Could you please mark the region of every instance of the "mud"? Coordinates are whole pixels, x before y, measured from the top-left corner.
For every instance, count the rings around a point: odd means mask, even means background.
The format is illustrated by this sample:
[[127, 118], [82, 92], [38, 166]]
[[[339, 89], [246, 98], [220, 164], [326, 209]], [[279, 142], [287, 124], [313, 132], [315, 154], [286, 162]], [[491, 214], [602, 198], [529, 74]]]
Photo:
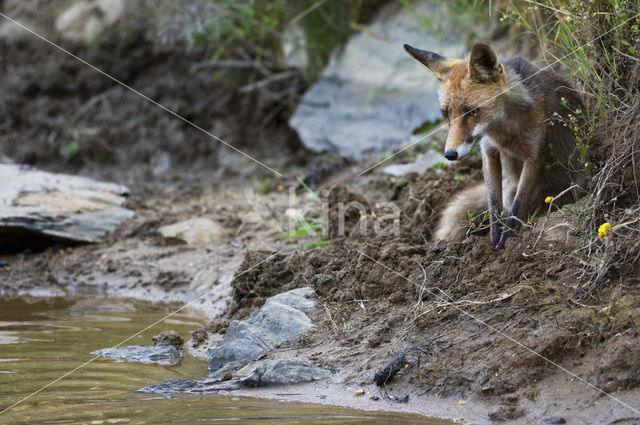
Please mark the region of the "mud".
[[[231, 320], [246, 318], [271, 296], [299, 287], [312, 287], [319, 305], [307, 313], [317, 327], [303, 335], [294, 346], [269, 356], [302, 358], [335, 372], [331, 381], [297, 387], [287, 399], [330, 403], [370, 409], [399, 410], [434, 414], [476, 422], [490, 419], [539, 423], [554, 416], [600, 424], [635, 416], [631, 410], [588, 386], [594, 385], [637, 408], [640, 362], [640, 293], [636, 280], [638, 264], [630, 264], [628, 274], [611, 275], [585, 298], [580, 274], [583, 267], [573, 236], [539, 238], [541, 218], [508, 241], [505, 251], [495, 251], [486, 237], [472, 236], [464, 243], [432, 242], [439, 212], [456, 191], [481, 179], [480, 159], [475, 156], [462, 163], [396, 178], [374, 171], [356, 179], [355, 174], [368, 166], [305, 152], [286, 123], [288, 109], [236, 91], [252, 77], [243, 72], [220, 75], [188, 66], [205, 60], [210, 52], [172, 48], [154, 43], [143, 26], [120, 39], [115, 32], [106, 35], [92, 48], [74, 50], [82, 57], [256, 157], [279, 169], [286, 177], [267, 181], [265, 170], [119, 86], [36, 40], [0, 44], [0, 117], [0, 150], [14, 161], [128, 184], [133, 192], [125, 204], [136, 216], [98, 244], [0, 256], [0, 296], [50, 296], [79, 291], [103, 292], [115, 295], [165, 301], [192, 301], [214, 321], [194, 334], [193, 343], [202, 347], [219, 339]], [[330, 244], [303, 250], [301, 244], [318, 239], [281, 237], [289, 222], [286, 187], [296, 187], [300, 175], [328, 202]], [[204, 244], [174, 245], [157, 234], [159, 227], [195, 217], [207, 217], [228, 231], [220, 239]], [[377, 202], [395, 202], [400, 210], [399, 234], [381, 237], [371, 232]], [[346, 217], [344, 235], [337, 231], [336, 204], [355, 201], [367, 206], [363, 215], [352, 212]], [[247, 214], [256, 214], [244, 188], [251, 184], [262, 203], [262, 223], [246, 222]], [[251, 393], [283, 399], [281, 389]], [[389, 395], [410, 397], [407, 404], [390, 403]], [[395, 370], [377, 387], [374, 380], [386, 370]], [[354, 397], [355, 389], [369, 390], [367, 397]], [[362, 219], [369, 220], [366, 232], [357, 230]], [[276, 107], [282, 108], [265, 123], [264, 117]], [[7, 2], [9, 9], [22, 2]]]
[[[435, 172], [400, 180], [387, 188], [386, 195], [375, 177], [355, 191], [340, 185], [329, 190], [329, 197], [342, 195], [345, 203], [356, 199], [370, 206], [381, 199], [365, 197], [368, 192], [385, 199], [400, 200], [405, 222], [399, 237], [381, 237], [356, 235], [331, 240], [331, 245], [277, 255], [234, 280], [236, 308], [230, 310], [230, 316], [244, 316], [263, 303], [265, 298], [293, 288], [308, 286], [314, 289], [322, 306], [309, 316], [320, 326], [300, 339], [292, 356], [308, 358], [323, 367], [342, 370], [342, 385], [381, 385], [386, 390], [400, 389], [411, 394], [431, 395], [448, 399], [480, 398], [495, 405], [484, 413], [492, 420], [532, 420], [540, 406], [523, 408], [524, 400], [536, 400], [549, 389], [543, 381], [569, 379], [584, 387], [583, 380], [607, 392], [625, 395], [625, 390], [636, 389], [640, 338], [635, 327], [640, 294], [635, 286], [618, 287], [614, 294], [605, 287], [585, 303], [579, 298], [580, 282], [576, 276], [581, 265], [573, 244], [543, 239], [533, 248], [539, 232], [527, 227], [501, 251], [495, 251], [486, 237], [471, 236], [465, 243], [432, 242], [427, 240], [452, 187], [459, 188], [461, 179], [443, 178]], [[243, 269], [272, 255], [274, 251], [251, 251], [245, 258]], [[448, 171], [452, 175], [478, 176], [473, 162], [467, 168]], [[611, 418], [627, 410], [620, 405]], [[610, 417], [596, 415], [593, 424]], [[433, 213], [417, 214], [418, 207]], [[578, 365], [581, 372], [571, 375]]]

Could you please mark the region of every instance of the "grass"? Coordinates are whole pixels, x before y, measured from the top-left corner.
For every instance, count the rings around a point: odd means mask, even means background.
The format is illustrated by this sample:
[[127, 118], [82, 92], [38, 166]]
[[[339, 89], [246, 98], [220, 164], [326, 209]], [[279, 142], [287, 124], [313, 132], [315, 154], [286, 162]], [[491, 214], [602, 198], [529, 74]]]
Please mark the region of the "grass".
[[253, 181], [255, 192], [261, 194], [266, 194], [275, 191], [280, 191], [284, 190], [281, 177], [277, 176], [268, 176], [262, 179], [254, 176]]
[[[318, 234], [323, 235], [325, 234], [323, 223], [320, 219], [309, 217], [303, 215], [303, 216], [295, 218], [292, 223], [294, 229], [293, 231], [280, 234], [279, 237], [284, 237], [291, 240], [301, 237], [314, 237]], [[302, 188], [317, 202], [321, 202], [319, 195], [308, 186], [301, 177], [297, 177], [297, 179]], [[326, 239], [313, 241], [302, 244], [302, 249], [306, 250], [318, 246], [328, 245], [331, 241]]]
[[159, 0], [156, 9], [155, 21], [158, 32], [167, 43], [180, 43], [190, 48], [213, 48], [210, 61], [214, 63], [224, 59], [252, 60], [258, 70], [264, 64], [281, 66], [284, 62], [283, 32], [293, 29], [292, 34], [302, 36], [292, 39], [294, 51], [302, 52], [306, 60], [303, 72], [309, 83], [315, 81], [319, 76], [334, 50], [345, 42], [354, 29], [360, 28], [359, 21], [364, 10], [362, 0], [298, 0], [294, 2], [283, 0], [267, 0], [263, 1], [247, 0], [232, 1], [218, 0], [189, 0], [182, 2], [171, 0]]
[[[585, 110], [573, 112], [586, 118], [585, 124], [576, 128], [577, 148], [590, 180], [587, 196], [577, 203], [563, 208], [573, 218], [574, 232], [584, 236], [583, 243], [574, 255], [582, 257], [583, 269], [579, 274], [583, 296], [591, 295], [596, 288], [608, 281], [620, 281], [634, 271], [632, 266], [640, 256], [640, 226], [636, 219], [640, 211], [640, 187], [637, 155], [640, 145], [637, 136], [640, 126], [640, 7], [637, 1], [619, 0], [577, 0], [517, 1], [512, 0], [504, 12], [504, 18], [512, 20], [534, 36], [541, 47], [542, 60], [552, 63], [557, 62], [580, 89], [584, 98]], [[601, 240], [597, 237], [598, 229], [604, 222], [620, 228]]]

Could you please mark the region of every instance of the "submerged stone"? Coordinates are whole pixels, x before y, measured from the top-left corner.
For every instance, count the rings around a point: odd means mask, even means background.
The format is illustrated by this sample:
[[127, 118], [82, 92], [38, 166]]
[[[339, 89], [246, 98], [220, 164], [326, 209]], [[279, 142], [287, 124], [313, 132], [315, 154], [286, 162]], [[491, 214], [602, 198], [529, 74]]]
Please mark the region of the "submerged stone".
[[155, 346], [136, 345], [130, 346], [103, 349], [92, 352], [91, 354], [132, 362], [137, 362], [149, 364], [172, 365], [178, 363], [183, 356], [174, 346]]
[[[318, 367], [304, 360], [294, 359], [280, 359], [278, 360], [264, 360], [250, 363], [233, 373], [227, 371], [224, 375], [217, 373], [212, 374], [202, 380], [172, 380], [140, 389], [139, 392], [156, 393], [210, 393], [223, 390], [228, 391], [245, 387], [262, 387], [290, 385], [329, 378], [332, 374], [329, 370]], [[232, 379], [224, 379], [229, 372]]]

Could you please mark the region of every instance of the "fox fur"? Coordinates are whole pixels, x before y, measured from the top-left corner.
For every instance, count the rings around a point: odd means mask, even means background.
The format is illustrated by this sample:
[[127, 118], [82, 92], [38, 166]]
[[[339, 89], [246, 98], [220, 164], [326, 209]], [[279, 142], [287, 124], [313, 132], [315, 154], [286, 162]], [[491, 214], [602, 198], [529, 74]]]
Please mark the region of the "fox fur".
[[475, 146], [479, 144], [482, 157], [484, 183], [469, 187], [456, 194], [444, 210], [434, 237], [442, 240], [463, 241], [471, 229], [469, 217], [489, 216], [489, 227], [492, 245], [501, 250], [520, 220], [525, 221], [533, 212], [546, 212], [545, 197], [556, 195], [575, 184], [577, 187], [553, 201], [558, 206], [575, 201], [585, 184], [585, 177], [576, 147], [575, 127], [580, 125], [582, 102], [579, 94], [567, 81], [552, 71], [539, 69], [520, 56], [501, 62], [493, 50], [485, 44], [475, 44], [466, 59], [452, 59], [405, 45], [405, 50], [439, 79], [439, 100], [443, 115], [449, 126], [444, 155], [448, 160], [455, 161], [469, 155]]

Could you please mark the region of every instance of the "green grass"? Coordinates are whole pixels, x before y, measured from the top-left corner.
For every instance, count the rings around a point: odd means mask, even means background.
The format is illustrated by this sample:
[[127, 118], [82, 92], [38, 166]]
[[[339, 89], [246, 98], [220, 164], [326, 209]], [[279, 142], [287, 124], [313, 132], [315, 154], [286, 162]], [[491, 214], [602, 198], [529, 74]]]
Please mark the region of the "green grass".
[[188, 47], [212, 49], [211, 62], [227, 59], [247, 59], [247, 53], [258, 69], [263, 62], [282, 68], [284, 60], [282, 38], [285, 29], [296, 28], [304, 37], [296, 42], [294, 48], [304, 52], [308, 62], [303, 72], [310, 83], [316, 80], [329, 60], [333, 51], [345, 42], [353, 31], [358, 28], [363, 5], [362, 0], [266, 0], [262, 1], [248, 0], [227, 1], [195, 0], [158, 0], [155, 19], [157, 30], [167, 42], [184, 44]]
[[80, 153], [80, 144], [76, 141], [71, 141], [58, 149], [58, 154], [63, 160], [68, 160], [74, 157]]
[[[292, 224], [294, 228], [293, 231], [280, 234], [278, 237], [290, 239], [290, 240], [302, 237], [313, 237], [319, 234], [324, 236], [324, 227], [322, 221], [319, 219], [311, 217], [302, 216], [295, 219]], [[321, 202], [319, 195], [308, 186], [301, 177], [297, 177], [297, 179], [302, 188], [317, 202]], [[305, 243], [302, 245], [302, 249], [306, 250], [317, 246], [321, 246], [329, 244], [331, 240], [318, 240]]]

